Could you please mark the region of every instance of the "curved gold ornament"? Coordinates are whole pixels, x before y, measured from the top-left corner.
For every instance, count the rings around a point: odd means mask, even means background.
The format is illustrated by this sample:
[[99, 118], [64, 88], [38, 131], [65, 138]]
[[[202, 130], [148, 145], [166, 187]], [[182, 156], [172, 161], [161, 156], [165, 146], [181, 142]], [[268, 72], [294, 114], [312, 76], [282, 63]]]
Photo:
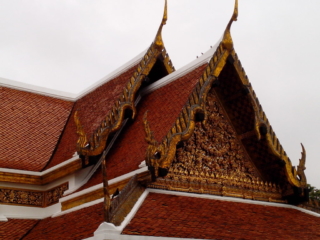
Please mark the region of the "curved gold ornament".
[[77, 133], [79, 137], [77, 141], [77, 146], [78, 148], [82, 148], [86, 147], [86, 146], [88, 143], [87, 139], [86, 134], [83, 129], [82, 124], [81, 126], [80, 120], [78, 116], [78, 111], [75, 111], [74, 116], [74, 121], [77, 129]]
[[237, 21], [238, 13], [238, 0], [235, 0], [234, 11], [230, 20], [226, 28], [223, 36], [222, 43], [225, 49], [229, 50], [227, 51], [232, 51], [233, 47], [233, 42], [230, 31], [232, 23], [235, 21]]
[[79, 155], [88, 156], [95, 156], [101, 154], [106, 147], [107, 141], [110, 134], [119, 130], [121, 127], [124, 120], [126, 110], [132, 110], [132, 119], [134, 119], [137, 111], [134, 103], [136, 99], [136, 94], [145, 78], [150, 72], [160, 55], [162, 55], [163, 63], [166, 69], [169, 74], [175, 70], [164, 46], [161, 35], [162, 26], [166, 24], [167, 16], [167, 0], [166, 2], [163, 17], [158, 31], [154, 41], [149, 48], [141, 60], [132, 76], [128, 81], [124, 88], [122, 95], [121, 95], [100, 125], [92, 135], [89, 142], [82, 136], [85, 136], [84, 132], [79, 130], [77, 132], [79, 136], [77, 147], [77, 151]]
[[164, 47], [164, 44], [162, 38], [162, 29], [165, 24], [166, 24], [167, 18], [167, 0], [165, 0], [165, 3], [163, 17], [157, 33], [155, 38], [154, 42], [156, 46], [156, 47], [160, 49]]

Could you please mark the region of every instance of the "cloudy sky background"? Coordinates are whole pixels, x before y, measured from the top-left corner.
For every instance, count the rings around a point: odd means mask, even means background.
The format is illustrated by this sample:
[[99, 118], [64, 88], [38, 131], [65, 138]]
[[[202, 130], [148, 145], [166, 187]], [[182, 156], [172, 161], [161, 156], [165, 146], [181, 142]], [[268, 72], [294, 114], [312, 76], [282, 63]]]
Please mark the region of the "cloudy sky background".
[[[154, 38], [162, 17], [164, 0], [90, 0], [0, 0], [0, 77], [72, 93], [78, 93], [99, 80], [115, 69], [131, 59], [149, 46]], [[320, 114], [320, 79], [319, 75], [320, 63], [319, 59], [320, 53], [320, 0], [267, 0], [263, 1], [251, 0], [239, 0], [239, 17], [232, 27], [232, 34], [236, 50], [265, 111], [277, 135], [294, 165], [297, 165], [301, 154], [300, 142], [304, 143], [307, 153], [306, 171], [308, 182], [320, 188], [320, 136], [319, 132]], [[174, 65], [178, 69], [193, 60], [204, 52], [220, 38], [233, 11], [234, 0], [168, 0], [168, 21], [163, 30], [163, 40]]]

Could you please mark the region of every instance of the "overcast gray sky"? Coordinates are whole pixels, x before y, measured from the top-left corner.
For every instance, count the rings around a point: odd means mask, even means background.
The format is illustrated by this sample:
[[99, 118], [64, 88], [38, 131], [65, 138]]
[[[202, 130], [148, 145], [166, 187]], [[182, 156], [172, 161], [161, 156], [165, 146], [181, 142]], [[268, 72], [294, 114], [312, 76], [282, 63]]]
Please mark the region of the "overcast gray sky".
[[[0, 77], [73, 93], [77, 93], [97, 81], [141, 52], [151, 44], [162, 18], [164, 0], [89, 0], [0, 0]], [[300, 142], [304, 143], [307, 153], [307, 176], [308, 182], [320, 188], [320, 162], [319, 158], [320, 138], [319, 132], [320, 114], [320, 79], [318, 71], [320, 67], [320, 25], [320, 0], [266, 0], [262, 1], [252, 0], [239, 0], [239, 18], [231, 27], [236, 50], [265, 111], [277, 135], [294, 165], [297, 165], [301, 150]], [[168, 21], [163, 30], [163, 38], [168, 52], [176, 69], [188, 63], [204, 52], [220, 38], [232, 13], [234, 0], [168, 0]]]

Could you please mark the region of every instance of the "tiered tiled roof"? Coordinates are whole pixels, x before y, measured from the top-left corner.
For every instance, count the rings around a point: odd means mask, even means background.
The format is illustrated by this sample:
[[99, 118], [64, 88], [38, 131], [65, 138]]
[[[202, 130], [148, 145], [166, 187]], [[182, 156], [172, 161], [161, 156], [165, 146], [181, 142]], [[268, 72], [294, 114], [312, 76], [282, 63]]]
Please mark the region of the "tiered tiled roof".
[[[189, 73], [145, 96], [143, 98], [137, 108], [138, 114], [134, 122], [125, 128], [110, 152], [107, 156], [107, 164], [108, 178], [112, 179], [137, 169], [139, 165], [145, 158], [145, 152], [147, 145], [145, 138], [145, 134], [142, 120], [145, 111], [149, 110], [150, 116], [152, 120], [155, 135], [158, 140], [162, 139], [170, 128], [179, 113], [187, 98], [207, 64], [204, 64]], [[80, 190], [93, 186], [102, 182], [102, 178], [101, 169], [99, 168], [89, 181]]]
[[119, 96], [122, 91], [125, 84], [132, 75], [136, 68], [136, 66], [134, 66], [129, 69], [123, 73], [99, 87], [93, 91], [86, 95], [80, 99], [75, 103], [74, 107], [66, 126], [65, 130], [62, 135], [59, 143], [50, 163], [47, 165], [46, 169], [50, 168], [72, 157], [72, 156], [76, 151], [76, 144], [78, 137], [76, 132], [76, 128], [73, 117], [75, 111], [78, 111], [79, 117], [84, 128], [89, 137], [105, 117], [112, 107], [115, 101]]
[[6, 168], [36, 171], [41, 171], [49, 161], [72, 109], [73, 102], [62, 100], [50, 97], [8, 88], [1, 87], [1, 99], [0, 106], [1, 112], [0, 125], [1, 139], [0, 150], [2, 154], [0, 164], [0, 168]]
[[0, 239], [7, 240], [15, 240], [20, 239], [24, 236], [37, 224], [39, 220], [21, 219], [8, 219], [8, 221], [6, 222], [0, 222]]
[[83, 209], [60, 216], [52, 218], [47, 218], [40, 221], [28, 234], [23, 240], [42, 239], [55, 239], [53, 240], [62, 239], [84, 239], [93, 236], [93, 233], [103, 221], [103, 207], [102, 203], [100, 203]]
[[293, 209], [234, 202], [171, 195], [150, 193], [134, 217], [124, 230], [122, 234], [153, 236], [204, 239], [300, 239], [320, 239], [320, 223], [319, 218]]

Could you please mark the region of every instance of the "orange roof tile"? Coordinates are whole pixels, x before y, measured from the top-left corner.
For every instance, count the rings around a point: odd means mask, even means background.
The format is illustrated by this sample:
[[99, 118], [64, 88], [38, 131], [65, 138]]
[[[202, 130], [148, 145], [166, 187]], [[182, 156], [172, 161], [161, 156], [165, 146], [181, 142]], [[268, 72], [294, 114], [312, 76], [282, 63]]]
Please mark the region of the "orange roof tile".
[[75, 111], [78, 110], [79, 117], [85, 131], [89, 140], [93, 132], [101, 123], [101, 122], [106, 116], [108, 112], [111, 108], [122, 92], [126, 82], [128, 81], [136, 69], [136, 65], [120, 75], [104, 84], [88, 94], [83, 97], [76, 102], [70, 117], [67, 122], [66, 128], [61, 137], [60, 142], [50, 162], [46, 167], [46, 169], [50, 168], [66, 160], [71, 158], [76, 151], [76, 143], [78, 139], [76, 132], [76, 128], [73, 116]]
[[[137, 169], [139, 165], [145, 158], [145, 152], [147, 148], [147, 144], [145, 140], [145, 133], [142, 119], [145, 111], [149, 110], [148, 119], [152, 124], [151, 127], [154, 132], [155, 138], [159, 141], [164, 137], [176, 119], [187, 99], [205, 68], [207, 64], [204, 64], [180, 78], [154, 91], [148, 95], [143, 97], [137, 108], [138, 114], [134, 122], [125, 127], [107, 157], [107, 164], [106, 164], [109, 180]], [[102, 182], [101, 168], [99, 168], [89, 181], [80, 190], [93, 186]]]
[[294, 209], [233, 202], [170, 195], [162, 194], [150, 193], [134, 217], [124, 230], [122, 234], [188, 238], [215, 239], [303, 239], [320, 239], [320, 223], [319, 218], [299, 211]]
[[2, 154], [0, 162], [0, 167], [34, 171], [41, 171], [45, 166], [49, 160], [54, 150], [74, 103], [62, 100], [27, 92], [1, 87], [1, 96], [0, 107], [1, 111], [0, 126], [1, 139], [0, 150]]
[[19, 219], [8, 219], [8, 221], [6, 222], [0, 222], [0, 239], [7, 240], [12, 240], [21, 239], [28, 231], [34, 227], [39, 220]]
[[60, 216], [52, 218], [47, 218], [42, 220], [27, 235], [23, 240], [42, 239], [69, 239], [67, 240], [76, 239], [82, 239], [92, 237], [94, 232], [99, 226], [103, 221], [103, 202], [83, 209]]

